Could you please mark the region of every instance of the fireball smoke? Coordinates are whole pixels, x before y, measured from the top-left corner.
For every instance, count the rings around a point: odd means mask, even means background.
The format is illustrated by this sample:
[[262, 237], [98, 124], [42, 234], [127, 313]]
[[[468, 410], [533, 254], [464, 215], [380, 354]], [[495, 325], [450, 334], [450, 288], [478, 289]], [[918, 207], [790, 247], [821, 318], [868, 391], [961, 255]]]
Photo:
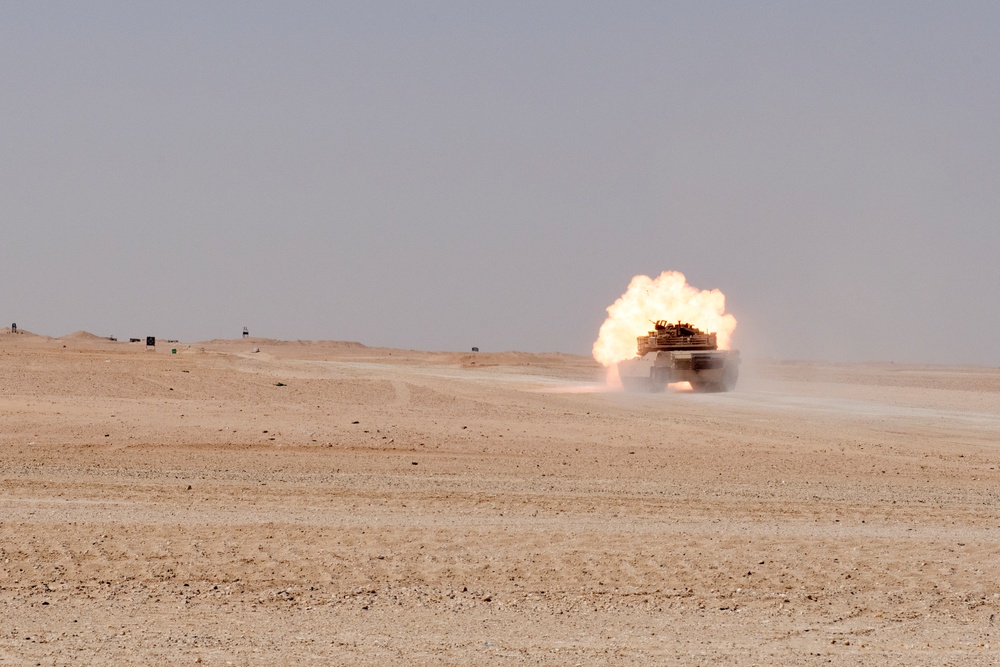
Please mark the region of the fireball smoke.
[[690, 323], [704, 332], [716, 332], [719, 349], [728, 349], [737, 321], [733, 315], [725, 313], [725, 295], [719, 290], [702, 290], [687, 284], [685, 276], [677, 271], [665, 271], [654, 279], [644, 275], [635, 276], [622, 296], [607, 308], [608, 318], [600, 328], [598, 338], [593, 347], [593, 357], [603, 365], [614, 370], [616, 362], [634, 357], [637, 352], [636, 338], [651, 330], [656, 320]]

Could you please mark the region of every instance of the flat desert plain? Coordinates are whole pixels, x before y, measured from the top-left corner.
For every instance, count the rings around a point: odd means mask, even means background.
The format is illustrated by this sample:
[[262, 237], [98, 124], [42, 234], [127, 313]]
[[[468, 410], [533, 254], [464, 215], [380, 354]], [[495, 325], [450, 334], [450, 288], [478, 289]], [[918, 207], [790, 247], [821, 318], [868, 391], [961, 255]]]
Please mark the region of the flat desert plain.
[[59, 339], [0, 332], [0, 665], [138, 664], [272, 665], [276, 664], [809, 665], [992, 665], [1000, 654], [1000, 373], [996, 368], [745, 362], [735, 393], [631, 395], [605, 389], [602, 370], [588, 358], [558, 354], [433, 353], [369, 348], [358, 344], [247, 339], [156, 346], [110, 342], [82, 332]]

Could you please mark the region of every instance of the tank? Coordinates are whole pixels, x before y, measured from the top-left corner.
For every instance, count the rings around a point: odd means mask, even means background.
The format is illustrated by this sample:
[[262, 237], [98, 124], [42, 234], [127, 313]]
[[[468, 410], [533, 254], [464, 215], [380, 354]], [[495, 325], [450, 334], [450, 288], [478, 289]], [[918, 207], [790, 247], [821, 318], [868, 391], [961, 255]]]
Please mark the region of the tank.
[[688, 323], [678, 322], [674, 324], [662, 320], [654, 322], [654, 329], [637, 338], [637, 357], [619, 362], [618, 369], [623, 386], [626, 390], [658, 392], [664, 390], [667, 384], [688, 381], [696, 392], [719, 392], [730, 391], [735, 387], [738, 376], [740, 359], [738, 350], [718, 350], [716, 333], [706, 333]]

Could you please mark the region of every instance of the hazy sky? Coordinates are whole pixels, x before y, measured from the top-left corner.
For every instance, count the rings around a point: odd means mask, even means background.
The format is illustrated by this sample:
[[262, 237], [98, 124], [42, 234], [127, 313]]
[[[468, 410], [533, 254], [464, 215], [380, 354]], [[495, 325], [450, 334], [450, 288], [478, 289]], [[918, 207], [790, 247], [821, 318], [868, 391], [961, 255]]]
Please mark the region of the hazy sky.
[[337, 339], [404, 348], [554, 351], [588, 354], [609, 306], [636, 275], [678, 269], [697, 287], [722, 289], [739, 324], [734, 340], [745, 356], [1000, 364], [1000, 3], [992, 2], [292, 2], [129, 2], [0, 2], [0, 322], [59, 337], [78, 329], [121, 337], [155, 335], [191, 341], [250, 333], [275, 338]]

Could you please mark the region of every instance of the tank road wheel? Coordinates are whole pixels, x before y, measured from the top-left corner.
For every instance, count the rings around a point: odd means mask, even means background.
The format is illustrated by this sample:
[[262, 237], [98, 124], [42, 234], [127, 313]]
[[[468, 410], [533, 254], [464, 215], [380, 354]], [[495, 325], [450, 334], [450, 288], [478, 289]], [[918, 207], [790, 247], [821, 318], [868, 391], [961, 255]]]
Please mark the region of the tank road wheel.
[[649, 390], [652, 393], [659, 393], [665, 391], [671, 375], [669, 368], [659, 367], [654, 367], [650, 369]]
[[716, 393], [725, 391], [723, 383], [719, 382], [712, 382], [704, 380], [692, 380], [690, 383], [694, 392], [699, 393]]
[[735, 387], [738, 376], [738, 366], [734, 364], [727, 364], [723, 372], [721, 380], [717, 382], [713, 382], [699, 379], [691, 381], [692, 388], [695, 392], [702, 393], [716, 393], [732, 391]]

